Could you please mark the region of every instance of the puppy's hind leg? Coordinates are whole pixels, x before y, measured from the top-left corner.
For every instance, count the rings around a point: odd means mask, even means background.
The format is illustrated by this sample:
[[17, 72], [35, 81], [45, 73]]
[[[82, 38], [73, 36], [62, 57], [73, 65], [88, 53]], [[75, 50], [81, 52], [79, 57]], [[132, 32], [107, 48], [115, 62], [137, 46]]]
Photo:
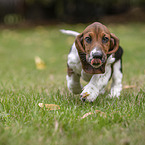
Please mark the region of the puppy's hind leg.
[[80, 75], [74, 72], [73, 69], [70, 68], [68, 64], [67, 69], [67, 77], [66, 75], [67, 82], [67, 86], [71, 93], [72, 92], [74, 94], [80, 94], [82, 90], [82, 87], [80, 83]]

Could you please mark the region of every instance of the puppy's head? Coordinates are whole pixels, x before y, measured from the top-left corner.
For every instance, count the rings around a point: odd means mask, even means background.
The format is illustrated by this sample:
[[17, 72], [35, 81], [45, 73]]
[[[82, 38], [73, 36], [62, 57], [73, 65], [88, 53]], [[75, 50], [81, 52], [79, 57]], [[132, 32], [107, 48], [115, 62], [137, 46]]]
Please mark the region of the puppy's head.
[[87, 27], [80, 35], [78, 35], [75, 41], [76, 47], [78, 51], [82, 64], [82, 66], [85, 72], [92, 74], [97, 74], [106, 72], [105, 71], [105, 65], [107, 60], [107, 56], [117, 51], [119, 46], [119, 39], [113, 34], [109, 32], [108, 28], [100, 23], [96, 22]]

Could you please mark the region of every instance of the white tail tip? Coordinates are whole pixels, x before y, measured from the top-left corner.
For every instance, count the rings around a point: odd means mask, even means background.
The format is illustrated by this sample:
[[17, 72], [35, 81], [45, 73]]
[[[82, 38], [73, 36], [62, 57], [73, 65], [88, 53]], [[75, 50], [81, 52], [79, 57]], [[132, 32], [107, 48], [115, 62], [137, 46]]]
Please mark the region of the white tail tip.
[[67, 30], [62, 29], [59, 31], [65, 34], [75, 36], [75, 37], [79, 35], [81, 33], [75, 32], [77, 31]]

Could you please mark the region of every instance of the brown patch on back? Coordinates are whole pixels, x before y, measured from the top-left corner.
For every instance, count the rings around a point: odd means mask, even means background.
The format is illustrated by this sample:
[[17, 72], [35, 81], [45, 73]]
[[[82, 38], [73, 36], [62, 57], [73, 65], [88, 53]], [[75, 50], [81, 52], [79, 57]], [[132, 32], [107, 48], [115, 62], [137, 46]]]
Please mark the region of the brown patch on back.
[[73, 69], [70, 68], [68, 64], [67, 65], [67, 73], [69, 77], [74, 73]]

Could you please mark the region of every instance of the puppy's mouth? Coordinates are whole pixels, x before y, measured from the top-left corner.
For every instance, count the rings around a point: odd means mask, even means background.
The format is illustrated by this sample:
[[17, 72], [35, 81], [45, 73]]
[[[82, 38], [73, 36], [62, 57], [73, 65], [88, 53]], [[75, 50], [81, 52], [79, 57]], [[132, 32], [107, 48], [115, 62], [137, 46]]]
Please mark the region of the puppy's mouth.
[[94, 68], [98, 68], [99, 67], [103, 64], [101, 60], [102, 59], [97, 58], [93, 58], [90, 63]]

